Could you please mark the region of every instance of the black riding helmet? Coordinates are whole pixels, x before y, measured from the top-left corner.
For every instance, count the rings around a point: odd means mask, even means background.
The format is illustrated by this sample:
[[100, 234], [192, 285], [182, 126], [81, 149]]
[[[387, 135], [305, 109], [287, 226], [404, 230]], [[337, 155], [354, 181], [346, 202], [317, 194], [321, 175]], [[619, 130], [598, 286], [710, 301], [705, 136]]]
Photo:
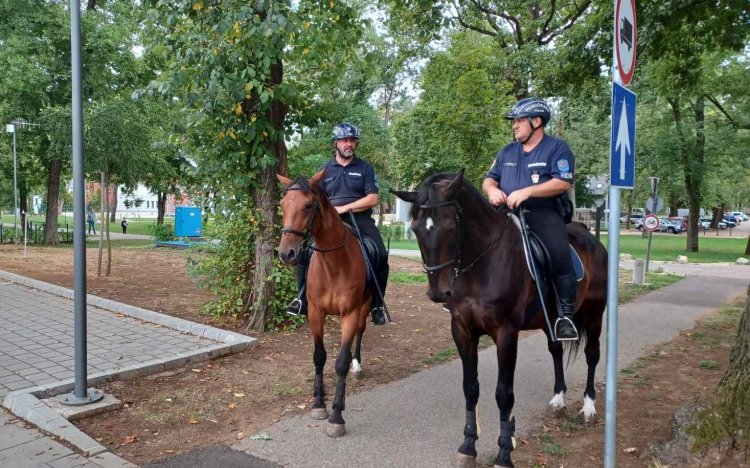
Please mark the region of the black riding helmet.
[[348, 138], [353, 138], [359, 140], [360, 133], [358, 128], [353, 125], [349, 123], [338, 123], [333, 129], [332, 134], [332, 141], [336, 142], [335, 141]]
[[535, 97], [531, 97], [523, 99], [516, 103], [507, 115], [505, 119], [512, 120], [525, 117], [529, 118], [540, 117], [545, 125], [548, 123], [551, 117], [551, 113], [549, 105], [544, 101]]

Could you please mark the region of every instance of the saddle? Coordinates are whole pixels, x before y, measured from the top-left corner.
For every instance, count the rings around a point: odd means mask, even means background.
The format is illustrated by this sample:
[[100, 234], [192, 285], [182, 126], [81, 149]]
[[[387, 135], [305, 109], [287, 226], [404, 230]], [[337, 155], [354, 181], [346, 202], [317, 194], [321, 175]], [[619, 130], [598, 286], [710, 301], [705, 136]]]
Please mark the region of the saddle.
[[[363, 236], [361, 239], [362, 241], [359, 245], [364, 247], [363, 254], [367, 256], [373, 271], [377, 271], [380, 266], [380, 262], [381, 256], [376, 244], [372, 239]], [[311, 237], [309, 242], [303, 250], [304, 254], [301, 253], [301, 260], [304, 259], [305, 263], [308, 265], [317, 246]], [[374, 273], [365, 267], [366, 273], [366, 280], [368, 283], [372, 283]], [[346, 226], [350, 230], [350, 234], [360, 239], [356, 231], [349, 223], [345, 222]]]
[[[549, 274], [551, 263], [550, 256], [546, 247], [540, 238], [532, 232], [527, 230], [528, 241], [528, 247], [524, 242], [524, 253], [528, 270], [535, 282], [537, 280], [535, 271], [539, 271], [542, 276], [541, 280], [544, 284], [550, 281]], [[582, 281], [585, 271], [582, 261], [572, 245], [569, 245], [572, 261], [577, 281]], [[523, 229], [519, 218], [514, 214], [508, 214], [520, 232]], [[537, 267], [533, 269], [533, 264]]]

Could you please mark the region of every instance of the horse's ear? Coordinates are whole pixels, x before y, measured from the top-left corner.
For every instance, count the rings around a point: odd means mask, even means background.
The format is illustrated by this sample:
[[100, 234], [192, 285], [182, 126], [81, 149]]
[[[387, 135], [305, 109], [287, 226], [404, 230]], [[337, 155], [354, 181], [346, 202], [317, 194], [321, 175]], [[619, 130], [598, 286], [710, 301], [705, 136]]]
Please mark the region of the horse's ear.
[[398, 191], [390, 189], [389, 190], [390, 192], [400, 199], [404, 201], [409, 203], [413, 203], [416, 201], [417, 193], [417, 192], [402, 191]]
[[323, 178], [327, 170], [325, 167], [319, 171], [309, 179], [308, 180], [311, 186], [317, 186], [319, 183]]
[[292, 180], [282, 175], [278, 174], [277, 173], [277, 178], [285, 187], [289, 187], [293, 182]]
[[446, 199], [453, 199], [457, 194], [463, 184], [464, 176], [464, 169], [461, 169], [459, 172], [444, 190], [444, 192]]

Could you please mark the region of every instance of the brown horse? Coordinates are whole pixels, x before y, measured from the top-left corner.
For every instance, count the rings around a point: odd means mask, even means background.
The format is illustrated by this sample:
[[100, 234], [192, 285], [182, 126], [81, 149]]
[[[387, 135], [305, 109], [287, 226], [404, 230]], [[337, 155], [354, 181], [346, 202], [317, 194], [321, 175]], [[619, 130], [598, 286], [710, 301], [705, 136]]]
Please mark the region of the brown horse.
[[[565, 381], [563, 371], [563, 347], [560, 342], [551, 340], [532, 278], [527, 268], [522, 243], [522, 235], [506, 213], [499, 213], [461, 174], [437, 174], [426, 179], [417, 192], [393, 192], [400, 198], [413, 204], [411, 211], [411, 227], [417, 238], [428, 278], [430, 300], [446, 304], [451, 313], [452, 334], [463, 364], [463, 387], [466, 403], [465, 439], [456, 456], [459, 466], [474, 467], [477, 453], [474, 445], [478, 438], [476, 408], [479, 394], [477, 345], [480, 336], [487, 334], [494, 340], [497, 349], [498, 375], [495, 397], [500, 413], [499, 452], [495, 460], [495, 466], [513, 467], [510, 454], [514, 444], [515, 419], [510, 417], [515, 400], [513, 386], [519, 330], [543, 329], [548, 336], [548, 347], [553, 359], [555, 376], [554, 395], [549, 404], [557, 408], [564, 406]], [[579, 332], [579, 341], [570, 343], [574, 354], [584, 339], [588, 371], [582, 414], [587, 420], [595, 414], [594, 372], [600, 356], [599, 340], [607, 289], [607, 253], [603, 246], [579, 222], [567, 225], [569, 239], [584, 264], [585, 274], [579, 284], [574, 322]], [[546, 297], [547, 308], [555, 307], [553, 297]]]
[[[342, 437], [345, 433], [345, 422], [342, 416], [345, 405], [346, 379], [350, 369], [357, 375], [361, 370], [361, 342], [370, 308], [372, 290], [366, 282], [365, 261], [357, 239], [349, 226], [344, 223], [324, 193], [321, 182], [326, 170], [321, 170], [308, 180], [300, 176], [295, 181], [277, 174], [278, 179], [286, 186], [286, 193], [281, 202], [284, 226], [278, 251], [280, 259], [287, 264], [296, 264], [301, 254], [303, 242], [310, 236], [314, 241], [313, 252], [307, 275], [308, 319], [314, 343], [313, 359], [315, 368], [315, 377], [313, 390], [314, 402], [311, 414], [314, 419], [328, 419], [327, 434], [332, 437]], [[335, 366], [337, 377], [336, 391], [330, 416], [326, 410], [323, 370], [327, 357], [323, 339], [326, 315], [338, 315], [341, 319], [342, 340]], [[354, 357], [350, 350], [356, 338]]]

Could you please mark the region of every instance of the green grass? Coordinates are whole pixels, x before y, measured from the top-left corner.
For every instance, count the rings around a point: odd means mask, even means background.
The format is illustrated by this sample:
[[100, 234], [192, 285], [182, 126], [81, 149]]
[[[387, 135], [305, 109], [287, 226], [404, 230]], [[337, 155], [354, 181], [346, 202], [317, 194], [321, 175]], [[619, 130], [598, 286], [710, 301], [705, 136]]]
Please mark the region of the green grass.
[[[748, 239], [704, 236], [699, 237], [699, 252], [686, 252], [686, 237], [682, 235], [663, 234], [652, 236], [652, 246], [650, 259], [658, 261], [675, 261], [678, 255], [687, 255], [691, 263], [703, 263], [734, 262], [740, 255], [750, 259], [750, 256], [744, 254]], [[631, 235], [621, 235], [619, 239], [619, 252], [629, 254], [636, 258], [645, 258], [649, 239]], [[392, 240], [389, 246], [393, 249], [419, 250], [418, 245], [416, 241], [401, 240], [397, 241]], [[601, 241], [603, 245], [607, 246], [607, 235], [602, 233]]]
[[[151, 235], [147, 227], [156, 223], [156, 218], [145, 218], [141, 219], [128, 219], [128, 234], [134, 234]], [[73, 228], [73, 216], [58, 216], [58, 227], [63, 229], [67, 225], [72, 232]], [[123, 216], [118, 216], [114, 222], [110, 222], [110, 232], [121, 232], [120, 222]], [[3, 214], [0, 218], [0, 223], [11, 224], [15, 221], [12, 214]], [[45, 216], [39, 215], [33, 215], [28, 218], [34, 224], [43, 224], [45, 220]], [[166, 218], [164, 222], [174, 225], [174, 218]], [[98, 234], [101, 225], [97, 217], [96, 229]]]
[[710, 359], [704, 359], [699, 362], [698, 366], [703, 369], [714, 369], [718, 367], [718, 363], [714, 360]]
[[541, 452], [544, 453], [555, 456], [560, 457], [564, 455], [564, 451], [561, 445], [555, 442], [551, 435], [546, 433], [542, 433], [539, 437], [541, 448]]
[[623, 304], [635, 298], [643, 295], [647, 293], [664, 287], [681, 280], [683, 276], [668, 274], [663, 274], [648, 272], [646, 275], [646, 284], [642, 285], [635, 285], [627, 283], [632, 279], [632, 271], [620, 269], [620, 277], [621, 283], [619, 288], [618, 297], [619, 303]]
[[[699, 252], [686, 252], [686, 236], [665, 234], [652, 236], [651, 260], [664, 261], [676, 261], [677, 256], [686, 255], [691, 263], [701, 263], [734, 262], [739, 256], [750, 257], [744, 254], [748, 239], [704, 236], [699, 237]], [[627, 253], [636, 258], [645, 258], [649, 239], [638, 236], [619, 236], [619, 253]], [[606, 247], [607, 243], [607, 235], [602, 235], [601, 241]]]
[[415, 273], [395, 272], [391, 272], [388, 278], [389, 282], [414, 284], [415, 283], [427, 283], [427, 275], [424, 273]]

